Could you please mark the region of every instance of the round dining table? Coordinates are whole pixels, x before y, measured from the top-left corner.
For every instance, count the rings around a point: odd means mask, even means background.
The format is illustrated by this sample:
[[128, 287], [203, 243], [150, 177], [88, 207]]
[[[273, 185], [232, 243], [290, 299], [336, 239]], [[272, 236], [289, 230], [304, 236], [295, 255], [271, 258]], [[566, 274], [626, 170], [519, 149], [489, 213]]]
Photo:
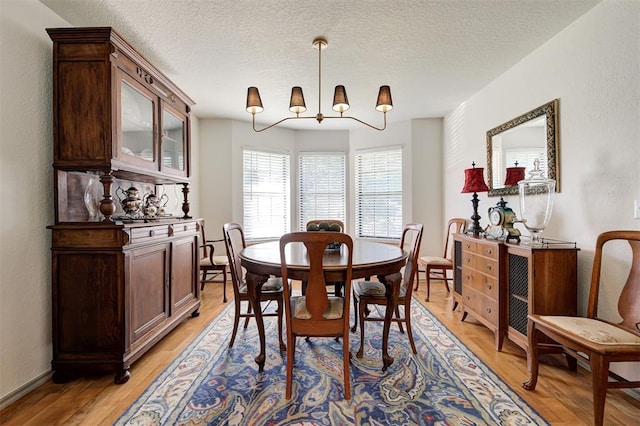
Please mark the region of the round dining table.
[[[382, 355], [384, 372], [393, 362], [393, 358], [388, 354], [387, 347], [389, 330], [402, 278], [400, 271], [405, 265], [408, 253], [396, 245], [355, 239], [353, 248], [352, 279], [362, 279], [375, 276], [385, 285], [387, 304], [383, 329]], [[281, 276], [281, 263], [279, 249], [279, 241], [272, 241], [248, 246], [240, 252], [241, 265], [246, 269], [247, 290], [259, 331], [260, 351], [255, 360], [259, 367], [259, 371], [263, 371], [265, 360], [265, 339], [264, 326], [260, 304], [261, 288], [270, 276]], [[309, 273], [309, 263], [305, 247], [302, 243], [292, 243], [287, 246], [285, 255], [287, 262], [289, 279], [304, 281]], [[323, 261], [326, 282], [336, 282], [345, 281], [347, 262], [347, 251], [343, 248], [339, 250], [326, 250]], [[286, 346], [280, 341], [280, 351], [286, 350]]]

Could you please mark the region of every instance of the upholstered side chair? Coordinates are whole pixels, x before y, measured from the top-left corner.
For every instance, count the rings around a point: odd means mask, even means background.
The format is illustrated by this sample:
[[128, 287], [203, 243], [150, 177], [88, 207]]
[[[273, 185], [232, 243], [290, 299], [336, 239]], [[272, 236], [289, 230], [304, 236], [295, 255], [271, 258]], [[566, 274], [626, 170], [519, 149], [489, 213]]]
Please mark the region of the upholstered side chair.
[[223, 302], [227, 303], [226, 285], [227, 287], [228, 259], [226, 254], [218, 255], [215, 252], [217, 243], [224, 247], [224, 239], [208, 240], [206, 238], [204, 220], [200, 220], [199, 224], [201, 232], [201, 257], [199, 263], [201, 291], [204, 290], [205, 284], [215, 282], [219, 283], [222, 282], [223, 288]]
[[[609, 381], [609, 367], [611, 362], [640, 362], [640, 231], [610, 231], [599, 235], [596, 244], [586, 317], [553, 316], [530, 314], [528, 318], [528, 334], [530, 377], [523, 385], [526, 390], [534, 390], [538, 379], [540, 354], [560, 350], [566, 354], [570, 369], [575, 371], [578, 359], [587, 360], [590, 366], [592, 377], [594, 425], [603, 425], [606, 395], [609, 388], [631, 388], [640, 387], [640, 381]], [[630, 271], [619, 297], [617, 307], [621, 321], [616, 323], [598, 317], [598, 304], [601, 294], [600, 289], [611, 284], [605, 283], [601, 274], [605, 263], [604, 246], [609, 246], [607, 253], [611, 253], [613, 248], [622, 249], [623, 242], [627, 242], [631, 249]], [[558, 344], [550, 343], [549, 337], [554, 342]]]
[[[351, 400], [350, 376], [349, 327], [349, 319], [353, 256], [353, 241], [349, 235], [337, 232], [296, 232], [283, 235], [279, 240], [286, 318], [287, 339], [286, 346], [287, 355], [286, 388], [286, 399], [290, 399], [292, 394], [294, 361], [297, 337], [325, 337], [342, 338], [344, 394], [345, 399]], [[325, 268], [323, 261], [325, 250], [329, 244], [334, 242], [343, 244], [341, 250], [346, 250], [348, 254], [345, 282], [344, 297], [330, 296], [327, 292], [325, 277]], [[296, 243], [304, 244], [309, 261], [309, 272], [307, 278], [307, 290], [305, 295], [294, 296], [289, 282], [289, 264], [287, 258], [287, 247]]]
[[[442, 256], [423, 256], [418, 259], [418, 273], [424, 270], [427, 289], [426, 301], [428, 302], [430, 298], [430, 288], [431, 280], [440, 280], [444, 282], [447, 292], [450, 293], [449, 283], [452, 279], [448, 272], [453, 270], [452, 249], [452, 234], [465, 232], [466, 226], [466, 220], [462, 218], [454, 218], [448, 221], [446, 232], [446, 237], [444, 243], [444, 250]], [[418, 290], [419, 284], [419, 276], [416, 280], [415, 290]]]
[[[409, 252], [400, 287], [398, 299], [396, 301], [395, 313], [392, 321], [397, 323], [400, 331], [404, 332], [402, 323], [406, 323], [407, 333], [413, 353], [417, 353], [413, 337], [411, 323], [411, 304], [414, 278], [417, 276], [416, 271], [423, 230], [423, 224], [406, 224], [403, 229], [400, 246]], [[360, 347], [357, 353], [358, 358], [363, 356], [363, 349], [365, 322], [370, 321], [384, 322], [384, 315], [372, 315], [373, 311], [368, 309], [368, 305], [381, 306], [386, 306], [387, 302], [385, 295], [385, 286], [381, 282], [365, 280], [367, 281], [354, 281], [353, 290], [355, 317], [355, 323], [351, 329], [352, 333], [356, 331], [359, 319], [360, 327]], [[399, 312], [402, 306], [403, 315]]]
[[[246, 246], [246, 242], [243, 229], [241, 225], [237, 223], [227, 223], [223, 225], [223, 232], [227, 253], [234, 293], [234, 306], [235, 308], [233, 329], [229, 347], [233, 346], [237, 332], [240, 318], [245, 318], [244, 327], [246, 330], [250, 318], [255, 317], [249, 298], [248, 291], [240, 258], [240, 253]], [[283, 350], [284, 344], [282, 333], [283, 317], [283, 292], [282, 279], [278, 277], [271, 277], [262, 285], [261, 302], [265, 302], [269, 303], [273, 301], [277, 302], [277, 308], [276, 312], [263, 313], [263, 317], [270, 317], [277, 316], [278, 324], [278, 332], [280, 348]], [[241, 307], [242, 301], [247, 303], [247, 312], [242, 314]]]

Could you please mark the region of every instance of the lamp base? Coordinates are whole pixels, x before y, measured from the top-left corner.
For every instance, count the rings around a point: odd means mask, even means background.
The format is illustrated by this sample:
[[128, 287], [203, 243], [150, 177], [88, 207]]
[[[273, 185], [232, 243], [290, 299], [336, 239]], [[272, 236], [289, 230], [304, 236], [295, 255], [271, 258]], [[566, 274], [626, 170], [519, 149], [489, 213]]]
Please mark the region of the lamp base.
[[478, 213], [478, 207], [479, 201], [478, 196], [476, 192], [473, 192], [472, 203], [474, 211], [473, 215], [471, 216], [472, 222], [471, 226], [466, 233], [471, 234], [478, 236], [484, 233], [484, 230], [480, 227], [479, 221], [481, 217]]

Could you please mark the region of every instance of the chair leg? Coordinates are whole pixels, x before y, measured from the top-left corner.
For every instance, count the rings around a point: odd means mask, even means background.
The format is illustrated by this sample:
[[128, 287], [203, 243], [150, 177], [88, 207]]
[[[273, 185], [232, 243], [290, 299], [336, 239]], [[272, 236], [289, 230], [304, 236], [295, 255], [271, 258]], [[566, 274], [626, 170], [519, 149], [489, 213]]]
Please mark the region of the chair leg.
[[362, 358], [363, 356], [364, 332], [365, 326], [365, 319], [364, 321], [366, 304], [361, 301], [359, 309], [355, 314], [359, 316], [360, 322], [360, 346], [358, 351], [356, 355], [358, 358]]
[[425, 273], [427, 289], [427, 293], [426, 302], [429, 302], [430, 296], [430, 274], [431, 276], [429, 268], [427, 266]]
[[223, 270], [223, 303], [226, 303], [227, 301], [226, 286], [227, 288], [227, 270], [226, 265]]
[[241, 311], [240, 307], [241, 308], [239, 300], [234, 300], [235, 304], [234, 323], [232, 334], [229, 345], [229, 349], [233, 346], [237, 332], [238, 327], [240, 318]]
[[283, 340], [282, 330], [283, 328], [283, 300], [278, 298], [277, 303], [277, 307], [278, 313], [277, 317], [278, 323], [278, 335], [279, 339], [280, 351], [282, 352], [286, 351], [286, 346]]
[[418, 353], [417, 352], [413, 336], [412, 329], [411, 321], [410, 308], [410, 300], [405, 306], [405, 319], [407, 332], [409, 339], [410, 344], [414, 355]]
[[355, 332], [357, 328], [358, 322], [358, 300], [355, 294], [355, 292], [352, 296], [353, 301], [354, 305], [354, 318], [355, 322], [353, 326], [352, 326], [350, 330], [351, 332]]
[[350, 375], [350, 363], [349, 340], [349, 336], [347, 332], [343, 337], [343, 364], [344, 386], [344, 393], [345, 399], [349, 401], [351, 398]]
[[207, 276], [207, 270], [203, 270], [205, 271], [202, 271], [201, 286], [201, 291], [205, 289], [204, 288]]
[[594, 422], [595, 426], [599, 426], [603, 425], [604, 413], [606, 398], [609, 366], [609, 362], [602, 355], [591, 353], [590, 356], [590, 365], [591, 367], [593, 386]]
[[295, 336], [292, 335], [291, 331], [287, 330], [287, 348], [286, 352], [287, 356], [286, 377], [286, 386], [285, 397], [287, 400], [291, 399], [292, 389], [292, 379], [294, 358], [295, 344]]
[[530, 372], [530, 379], [522, 384], [525, 390], [534, 390], [537, 384], [539, 369], [539, 346], [538, 348], [539, 331], [537, 330], [533, 321], [529, 320], [527, 327], [528, 343], [528, 355], [527, 359], [528, 369]]
[[[395, 310], [395, 315], [397, 319], [400, 319], [399, 306], [396, 305]], [[397, 322], [399, 329], [399, 331], [404, 334], [404, 330], [402, 326], [402, 322], [400, 321]]]
[[248, 326], [249, 321], [252, 311], [252, 306], [251, 302], [248, 302], [247, 315], [245, 318], [244, 328], [245, 330]]
[[443, 275], [443, 281], [444, 281], [447, 292], [448, 293], [450, 293], [450, 288], [448, 283], [450, 279], [447, 275], [447, 271], [445, 270], [442, 271]]

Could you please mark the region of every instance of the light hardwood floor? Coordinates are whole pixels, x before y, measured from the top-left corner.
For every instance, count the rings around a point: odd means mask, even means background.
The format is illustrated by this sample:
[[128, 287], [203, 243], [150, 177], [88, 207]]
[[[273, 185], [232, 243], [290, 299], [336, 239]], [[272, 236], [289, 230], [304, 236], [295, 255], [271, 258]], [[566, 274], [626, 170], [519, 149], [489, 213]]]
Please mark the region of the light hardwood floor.
[[[0, 412], [0, 425], [110, 425], [126, 410], [155, 378], [181, 351], [223, 308], [221, 284], [207, 284], [202, 295], [201, 316], [187, 320], [132, 366], [130, 381], [122, 386], [113, 384], [112, 375], [80, 378], [65, 384], [58, 385], [48, 382]], [[526, 357], [522, 350], [507, 340], [501, 352], [495, 351], [493, 333], [469, 317], [461, 323], [459, 313], [451, 311], [451, 297], [439, 281], [432, 285], [430, 302], [424, 302], [426, 294], [426, 284], [422, 281], [418, 292], [414, 293], [448, 328], [549, 422], [555, 425], [588, 425], [593, 423], [590, 374], [582, 369], [575, 373], [568, 372], [564, 361], [558, 356], [548, 356], [541, 367], [538, 385], [535, 391], [525, 391], [520, 384], [529, 377], [526, 370]], [[640, 401], [621, 390], [609, 390], [605, 412], [605, 425], [640, 425]], [[229, 284], [228, 293], [233, 293]]]

